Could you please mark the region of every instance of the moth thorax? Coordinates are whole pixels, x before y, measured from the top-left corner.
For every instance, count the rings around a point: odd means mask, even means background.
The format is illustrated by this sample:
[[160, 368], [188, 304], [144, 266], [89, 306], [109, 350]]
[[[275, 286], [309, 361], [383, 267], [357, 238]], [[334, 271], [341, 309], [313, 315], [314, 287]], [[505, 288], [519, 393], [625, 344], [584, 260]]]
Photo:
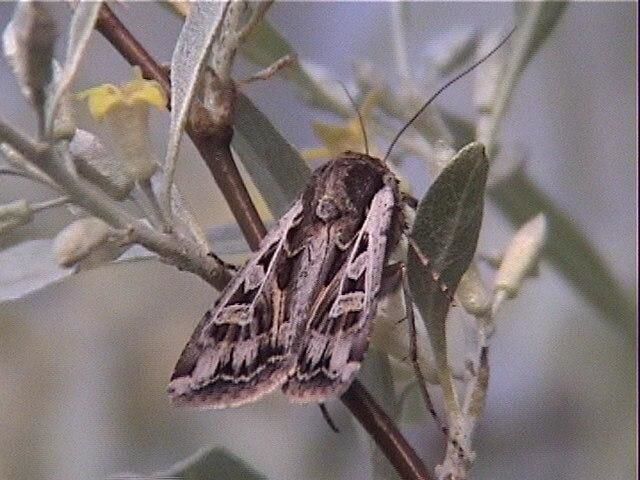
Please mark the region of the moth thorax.
[[340, 216], [340, 210], [337, 205], [334, 199], [326, 195], [324, 195], [318, 202], [316, 209], [316, 215], [322, 220], [326, 222], [332, 220]]

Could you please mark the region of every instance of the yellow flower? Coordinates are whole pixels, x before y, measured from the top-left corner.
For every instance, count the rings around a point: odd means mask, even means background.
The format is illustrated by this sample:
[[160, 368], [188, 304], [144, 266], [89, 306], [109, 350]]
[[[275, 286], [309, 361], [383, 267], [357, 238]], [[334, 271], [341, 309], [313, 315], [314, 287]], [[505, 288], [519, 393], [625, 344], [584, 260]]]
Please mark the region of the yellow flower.
[[78, 98], [82, 100], [87, 99], [90, 112], [94, 119], [101, 120], [115, 108], [120, 107], [129, 107], [140, 105], [154, 106], [160, 109], [164, 109], [167, 103], [167, 97], [157, 81], [143, 79], [140, 68], [136, 66], [134, 69], [134, 76], [133, 80], [120, 86], [120, 87], [110, 84], [104, 84], [78, 93]]
[[135, 181], [148, 180], [157, 169], [157, 162], [151, 148], [149, 132], [149, 110], [151, 106], [162, 109], [166, 106], [167, 100], [163, 90], [157, 82], [143, 79], [139, 66], [134, 68], [134, 76], [133, 80], [119, 87], [109, 84], [105, 84], [85, 91], [78, 94], [79, 99], [87, 99], [91, 115], [97, 120], [105, 120], [111, 132], [113, 146], [118, 153], [128, 177]]
[[[348, 150], [360, 152], [364, 152], [364, 139], [360, 122], [358, 116], [354, 114], [354, 117], [349, 119], [343, 124], [332, 124], [320, 122], [314, 122], [312, 126], [314, 132], [325, 146], [306, 150], [301, 155], [307, 160], [312, 160], [335, 157], [343, 153]], [[366, 129], [368, 119], [371, 118], [372, 113], [380, 98], [381, 90], [376, 89], [369, 92], [364, 99], [360, 112], [364, 122], [364, 128]]]

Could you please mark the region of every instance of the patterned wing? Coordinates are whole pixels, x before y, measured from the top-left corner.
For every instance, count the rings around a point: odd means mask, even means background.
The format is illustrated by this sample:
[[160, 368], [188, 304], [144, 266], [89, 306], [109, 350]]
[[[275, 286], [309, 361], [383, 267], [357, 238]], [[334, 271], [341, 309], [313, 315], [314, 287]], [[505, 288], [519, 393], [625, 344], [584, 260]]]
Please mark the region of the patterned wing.
[[282, 389], [295, 403], [320, 402], [343, 393], [352, 382], [368, 347], [371, 324], [376, 311], [376, 295], [380, 288], [381, 277], [386, 257], [388, 238], [395, 217], [396, 195], [392, 186], [384, 185], [373, 197], [369, 210], [350, 250], [347, 260], [325, 288], [317, 297], [310, 310], [309, 320], [297, 346], [297, 366]]
[[293, 263], [287, 244], [289, 234], [301, 220], [303, 207], [299, 200], [281, 219], [278, 224], [262, 241], [260, 250], [236, 275], [223, 292], [215, 307], [202, 318], [180, 356], [168, 387], [168, 391], [173, 403], [197, 406], [204, 408], [222, 408], [242, 405], [253, 401], [284, 383], [295, 363], [292, 347], [295, 328], [287, 313], [288, 295]]

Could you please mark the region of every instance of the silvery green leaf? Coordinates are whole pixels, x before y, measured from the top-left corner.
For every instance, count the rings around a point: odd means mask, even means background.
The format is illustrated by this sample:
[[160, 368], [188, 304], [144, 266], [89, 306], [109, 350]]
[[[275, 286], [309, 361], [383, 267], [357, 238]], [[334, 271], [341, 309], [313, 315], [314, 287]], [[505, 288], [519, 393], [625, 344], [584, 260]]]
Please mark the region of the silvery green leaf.
[[281, 216], [302, 191], [311, 174], [310, 169], [295, 149], [284, 138], [263, 113], [259, 111], [245, 95], [239, 94], [236, 106], [235, 134], [231, 145], [239, 155], [252, 180], [265, 199], [272, 213], [276, 216]]
[[4, 53], [15, 75], [23, 94], [35, 106], [38, 111], [42, 111], [44, 103], [44, 91], [52, 76], [51, 64], [56, 37], [56, 26], [45, 6], [36, 2], [18, 2], [16, 6], [11, 20], [5, 29], [3, 35], [3, 45]]
[[516, 14], [518, 21], [518, 27], [512, 39], [511, 51], [495, 95], [495, 99], [492, 109], [492, 123], [487, 129], [487, 155], [492, 158], [495, 147], [495, 140], [498, 130], [498, 126], [505, 114], [513, 92], [524, 69], [537, 52], [558, 22], [567, 5], [565, 2], [530, 2], [517, 6]]
[[175, 478], [183, 480], [266, 480], [266, 477], [258, 472], [239, 458], [222, 448], [214, 448], [212, 449], [204, 449], [190, 457], [176, 464], [165, 472], [160, 472], [150, 477], [152, 478]]
[[511, 62], [516, 63], [520, 72], [525, 68], [527, 64], [535, 55], [544, 42], [554, 29], [569, 3], [562, 1], [548, 2], [518, 2], [514, 3], [515, 14], [517, 23], [526, 28], [526, 38], [524, 32], [517, 44], [519, 48], [519, 52], [513, 52]]
[[64, 65], [60, 79], [55, 86], [55, 90], [48, 102], [46, 116], [46, 125], [49, 132], [53, 127], [60, 101], [70, 87], [74, 79], [94, 28], [102, 2], [98, 1], [84, 1], [75, 3], [75, 9], [70, 23], [68, 40]]
[[[14, 301], [58, 283], [74, 274], [74, 270], [59, 267], [54, 254], [54, 239], [39, 239], [26, 241], [0, 251], [0, 302]], [[120, 256], [119, 261], [107, 263], [110, 267], [117, 268], [123, 265], [139, 262], [158, 261], [157, 256], [142, 247], [134, 246]], [[103, 262], [98, 265], [83, 264], [81, 270], [87, 270], [96, 266], [104, 266]]]
[[172, 183], [179, 145], [193, 96], [195, 92], [201, 71], [206, 62], [210, 51], [211, 45], [220, 29], [225, 12], [230, 2], [197, 2], [192, 4], [190, 14], [186, 19], [177, 41], [171, 62], [171, 115], [169, 135], [164, 168], [168, 184]]
[[54, 257], [53, 250], [53, 241], [49, 239], [38, 239], [24, 242], [0, 251], [0, 293], [0, 301], [14, 300], [40, 289], [69, 275], [71, 271], [59, 267]]
[[133, 180], [126, 173], [120, 160], [107, 151], [98, 138], [88, 131], [78, 129], [69, 144], [69, 150], [73, 158], [78, 173], [99, 187], [114, 199], [121, 200], [127, 197], [134, 185]]
[[[52, 120], [51, 130], [51, 134], [54, 139], [72, 139], [76, 131], [75, 112], [73, 94], [68, 90], [59, 97], [55, 116]], [[45, 111], [51, 111], [51, 103], [54, 99], [56, 89], [62, 77], [63, 73], [62, 67], [57, 60], [53, 59], [52, 64], [53, 75], [51, 83], [47, 86], [46, 93]]]
[[474, 255], [482, 218], [484, 192], [489, 164], [484, 153], [484, 146], [478, 143], [471, 143], [459, 151], [430, 187], [427, 193], [419, 203], [414, 224], [410, 236], [430, 260], [429, 267], [431, 271], [439, 273], [442, 281], [453, 292]]
[[264, 19], [256, 25], [255, 25], [241, 46], [240, 51], [247, 60], [260, 67], [265, 68], [286, 55], [295, 54], [294, 50], [284, 37], [267, 21]]
[[[489, 166], [482, 144], [472, 142], [458, 152], [447, 167], [441, 172], [418, 205], [415, 221], [410, 236], [428, 262], [426, 267], [413, 249], [409, 249], [407, 265], [409, 283], [413, 298], [426, 325], [435, 359], [446, 404], [450, 413], [458, 410], [455, 392], [447, 360], [446, 319], [450, 304], [450, 297], [455, 291], [462, 276], [468, 268], [474, 255], [482, 219], [485, 188]], [[442, 291], [445, 286], [448, 293]]]

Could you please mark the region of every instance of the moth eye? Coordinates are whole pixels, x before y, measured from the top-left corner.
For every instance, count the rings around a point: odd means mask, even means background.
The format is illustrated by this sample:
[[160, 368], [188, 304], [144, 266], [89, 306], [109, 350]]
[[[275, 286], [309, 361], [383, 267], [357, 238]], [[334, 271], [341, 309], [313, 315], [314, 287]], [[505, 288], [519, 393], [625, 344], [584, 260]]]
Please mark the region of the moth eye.
[[334, 200], [330, 197], [324, 196], [318, 202], [316, 209], [316, 215], [321, 219], [326, 222], [334, 219], [338, 217], [340, 213], [340, 211]]

